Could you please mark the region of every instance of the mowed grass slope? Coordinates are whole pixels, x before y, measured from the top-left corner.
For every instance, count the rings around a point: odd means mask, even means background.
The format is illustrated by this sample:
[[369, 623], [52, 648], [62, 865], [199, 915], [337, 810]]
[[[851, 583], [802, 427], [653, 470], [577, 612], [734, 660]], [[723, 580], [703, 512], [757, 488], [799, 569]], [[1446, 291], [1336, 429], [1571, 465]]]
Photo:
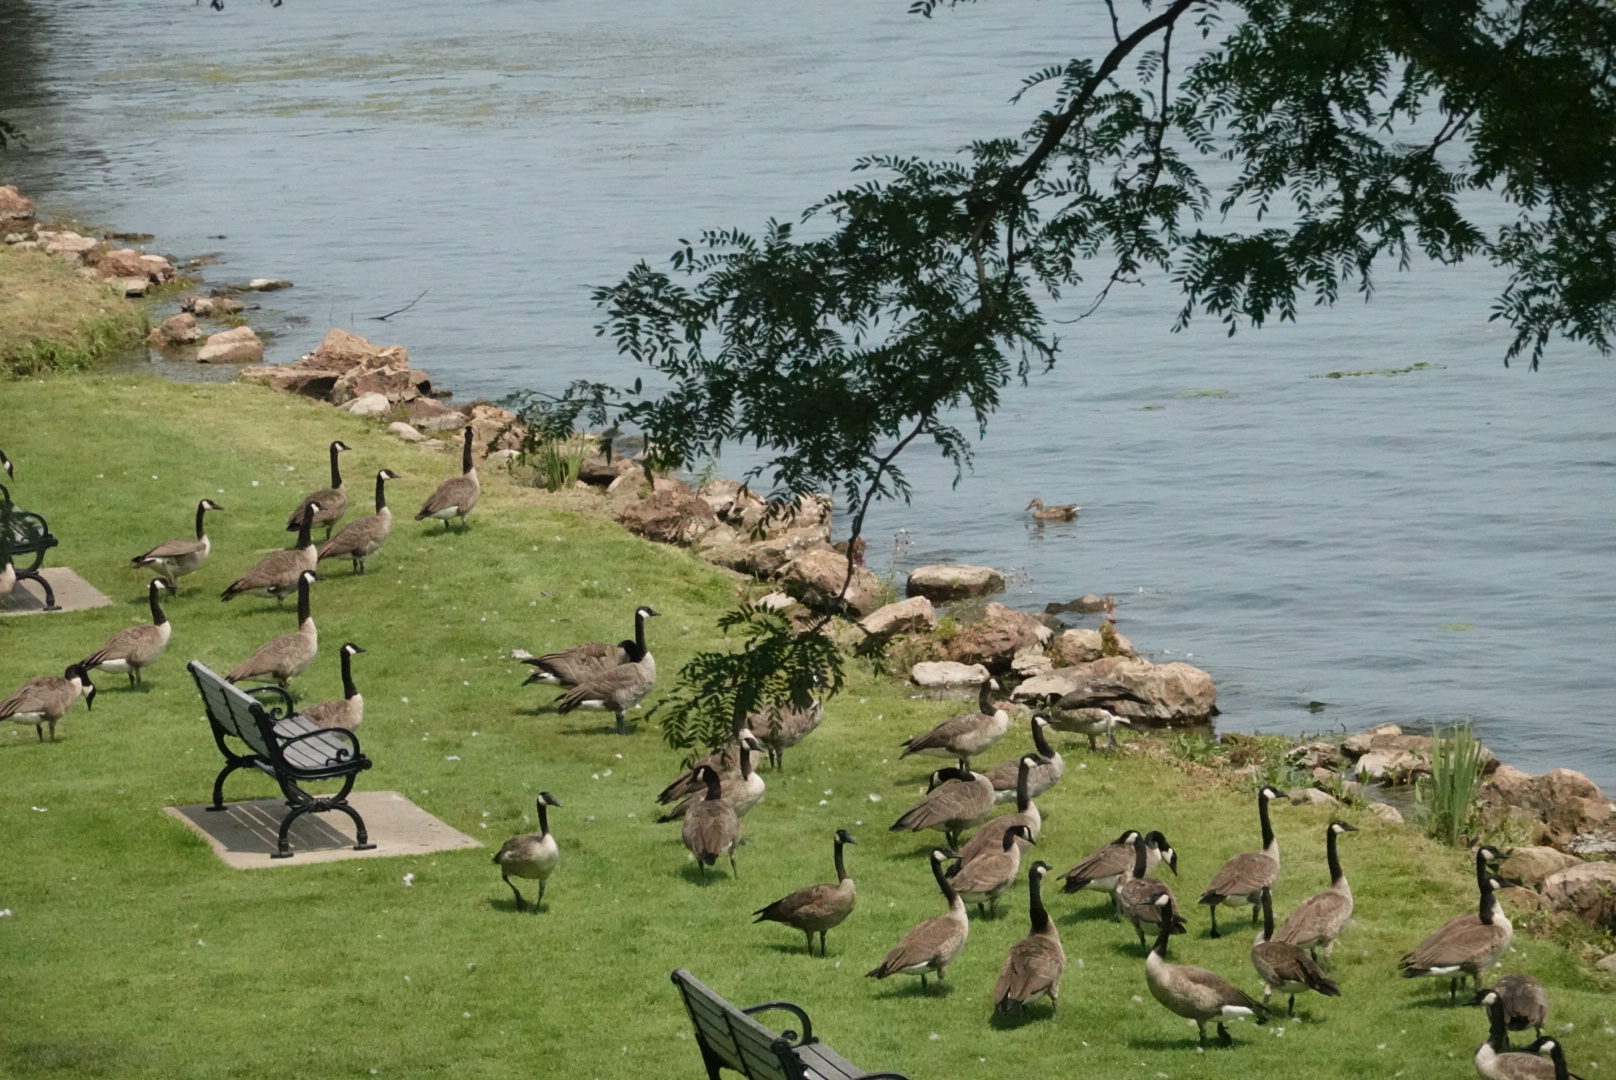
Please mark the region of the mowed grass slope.
[[[1193, 1028], [1149, 1000], [1133, 930], [1111, 923], [1102, 895], [1049, 896], [1071, 960], [1058, 1019], [1042, 1003], [1021, 1023], [992, 1023], [990, 991], [1007, 948], [1026, 932], [1024, 883], [1005, 899], [999, 920], [979, 920], [944, 992], [921, 993], [915, 979], [862, 977], [910, 926], [943, 910], [924, 857], [936, 834], [890, 835], [885, 828], [918, 795], [930, 766], [897, 761], [896, 743], [963, 707], [857, 671], [820, 730], [792, 752], [745, 823], [739, 876], [696, 874], [672, 825], [655, 825], [653, 797], [679, 765], [649, 723], [628, 739], [610, 734], [610, 714], [555, 715], [506, 654], [626, 636], [635, 604], [659, 608], [649, 634], [666, 684], [691, 652], [719, 641], [713, 624], [737, 586], [687, 553], [640, 542], [610, 523], [545, 507], [546, 496], [490, 478], [466, 536], [408, 520], [458, 457], [400, 444], [361, 419], [255, 388], [98, 377], [6, 385], [0, 396], [0, 444], [18, 463], [17, 502], [45, 513], [64, 543], [50, 561], [71, 565], [119, 602], [107, 610], [0, 620], [0, 693], [90, 653], [114, 630], [146, 618], [144, 580], [127, 559], [160, 539], [188, 533], [196, 500], [211, 496], [227, 509], [209, 520], [216, 553], [170, 605], [174, 643], [140, 690], [104, 674], [96, 710], [74, 709], [52, 745], [11, 724], [0, 742], [0, 968], [0, 1075], [20, 1077], [699, 1077], [702, 1064], [667, 972], [683, 965], [740, 1004], [786, 997], [809, 1009], [819, 1036], [868, 1069], [899, 1069], [917, 1080], [1038, 1074], [1120, 1077], [1464, 1077], [1486, 1026], [1478, 1010], [1447, 1007], [1445, 984], [1397, 979], [1394, 961], [1438, 923], [1474, 904], [1468, 860], [1359, 812], [1342, 846], [1359, 911], [1336, 954], [1341, 1000], [1305, 999], [1298, 1020], [1235, 1025], [1236, 1048], [1196, 1053]], [[369, 649], [354, 665], [368, 704], [361, 739], [376, 764], [359, 787], [397, 790], [489, 847], [434, 856], [230, 870], [159, 808], [207, 801], [220, 762], [183, 663], [196, 656], [222, 671], [295, 622], [292, 608], [249, 597], [221, 605], [218, 591], [263, 552], [286, 544], [283, 521], [302, 494], [326, 483], [325, 444], [339, 436], [356, 449], [343, 457], [354, 515], [367, 506], [375, 469], [394, 468], [395, 533], [362, 579], [329, 562], [313, 597], [322, 657], [295, 685], [307, 701], [340, 696], [336, 646], [350, 639]], [[1211, 941], [1194, 897], [1226, 856], [1258, 846], [1251, 796], [1147, 758], [1097, 756], [1071, 739], [1066, 780], [1041, 801], [1047, 824], [1037, 852], [1058, 872], [1127, 827], [1163, 829], [1181, 853], [1180, 902], [1191, 910], [1191, 933], [1174, 941], [1173, 960], [1214, 967], [1255, 993], [1245, 920], [1231, 911], [1226, 938]], [[1561, 949], [1521, 937], [1505, 966], [1545, 980], [1577, 1069], [1616, 1054], [1609, 1000]], [[788, 891], [830, 877], [830, 837], [844, 826], [860, 840], [847, 857], [860, 891], [858, 911], [830, 937], [829, 959], [805, 956], [800, 934], [748, 915]], [[550, 815], [563, 854], [542, 914], [519, 915], [489, 859], [505, 836], [533, 828], [533, 797], [544, 788], [566, 805]], [[1324, 887], [1323, 811], [1279, 805], [1274, 818], [1286, 854], [1279, 910]], [[266, 779], [236, 773], [226, 793], [236, 799], [274, 794]], [[1012, 756], [1029, 740], [1020, 724], [984, 764]]]

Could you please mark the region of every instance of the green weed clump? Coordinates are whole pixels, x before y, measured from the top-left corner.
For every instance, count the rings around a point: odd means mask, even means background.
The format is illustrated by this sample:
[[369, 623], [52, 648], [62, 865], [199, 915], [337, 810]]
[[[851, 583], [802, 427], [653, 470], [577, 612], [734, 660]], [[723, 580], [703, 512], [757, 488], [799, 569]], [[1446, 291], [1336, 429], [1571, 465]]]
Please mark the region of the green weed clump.
[[67, 263], [37, 251], [0, 246], [0, 380], [36, 377], [50, 373], [84, 371], [114, 352], [140, 344], [148, 326], [144, 312], [107, 286], [82, 279]]
[[1481, 784], [1484, 768], [1483, 749], [1469, 725], [1456, 725], [1446, 736], [1439, 726], [1433, 730], [1432, 743], [1431, 776], [1420, 779], [1416, 787], [1416, 798], [1424, 813], [1424, 823], [1427, 834], [1446, 845], [1457, 845], [1472, 824], [1476, 794]]

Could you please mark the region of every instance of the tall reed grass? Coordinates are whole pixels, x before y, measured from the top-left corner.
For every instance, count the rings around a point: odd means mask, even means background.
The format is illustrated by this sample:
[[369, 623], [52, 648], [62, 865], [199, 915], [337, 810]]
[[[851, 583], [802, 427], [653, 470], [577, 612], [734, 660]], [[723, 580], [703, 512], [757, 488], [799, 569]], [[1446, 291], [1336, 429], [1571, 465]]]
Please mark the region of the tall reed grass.
[[1446, 736], [1439, 726], [1433, 730], [1432, 745], [1431, 776], [1420, 780], [1416, 788], [1416, 797], [1425, 814], [1425, 830], [1432, 838], [1450, 845], [1457, 845], [1472, 821], [1476, 796], [1483, 774], [1483, 748], [1469, 725], [1455, 725]]

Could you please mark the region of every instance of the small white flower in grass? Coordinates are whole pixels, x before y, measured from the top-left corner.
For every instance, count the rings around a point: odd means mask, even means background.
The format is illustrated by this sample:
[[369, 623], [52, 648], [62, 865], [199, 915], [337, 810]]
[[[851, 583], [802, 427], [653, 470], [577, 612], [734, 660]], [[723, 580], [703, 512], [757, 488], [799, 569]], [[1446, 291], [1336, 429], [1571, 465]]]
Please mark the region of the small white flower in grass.
[[818, 802], [820, 806], [824, 806], [828, 805], [828, 800], [822, 799]]
[[1384, 1051], [1387, 1045], [1388, 1044], [1382, 1043], [1377, 1045], [1377, 1050]]
[[626, 816], [630, 819], [636, 818], [636, 813], [631, 812]]
[[462, 1013], [463, 1017], [468, 1019], [472, 1016], [469, 1011], [466, 1011]]
[[623, 759], [623, 754], [617, 752], [614, 756], [616, 759], [621, 760]]
[[12, 910], [8, 908], [0, 909], [0, 917], [11, 917], [13, 914]]
[[1286, 1029], [1282, 1026], [1281, 1026], [1276, 1029], [1274, 1033], [1276, 1037], [1283, 1037]]
[[406, 695], [406, 697], [401, 697], [401, 702], [407, 704], [409, 703], [409, 699]]
[[1079, 970], [1085, 969], [1085, 962], [1083, 958], [1077, 958], [1076, 965]]
[[855, 823], [856, 826], [861, 826], [864, 824], [863, 820], [856, 820]]
[[480, 733], [474, 730], [471, 734], [472, 737], [478, 737]]
[[476, 966], [477, 966], [475, 962], [468, 962], [467, 966], [467, 970], [475, 970]]
[[30, 808], [37, 812], [48, 812], [48, 808], [34, 806]]
[[591, 775], [591, 780], [600, 780], [600, 774], [596, 773]]
[[1573, 1032], [1575, 1024], [1569, 1022], [1562, 1025], [1559, 1030], [1563, 1034]]
[[1136, 995], [1132, 995], [1132, 1001], [1136, 1003], [1142, 1003], [1143, 999], [1140, 995], [1134, 994]]
[[151, 476], [151, 480], [155, 481], [159, 479], [158, 475], [155, 474]]
[[199, 938], [196, 943], [200, 947], [205, 946], [205, 941]]
[[484, 829], [488, 828], [488, 827], [487, 823], [479, 823], [479, 827]]
[[878, 793], [870, 793], [868, 796], [869, 801], [873, 803], [878, 803], [882, 801], [882, 796]]
[[405, 982], [411, 982], [411, 976], [407, 974], [403, 976]]
[[457, 755], [446, 755], [445, 760], [448, 761], [459, 761], [462, 759]]
[[467, 681], [463, 680], [463, 685], [466, 686], [470, 686], [469, 681]]
[[936, 1032], [932, 1032], [929, 1036], [929, 1040], [935, 1041], [940, 1040], [940, 1035]]
[[584, 819], [591, 822], [595, 820], [594, 815], [589, 815]]
[[[407, 887], [413, 885], [415, 878], [414, 872], [408, 872], [402, 876], [402, 883]], [[410, 976], [405, 976], [407, 982]]]
[[255, 488], [260, 486], [260, 481], [256, 480], [251, 481], [251, 486]]

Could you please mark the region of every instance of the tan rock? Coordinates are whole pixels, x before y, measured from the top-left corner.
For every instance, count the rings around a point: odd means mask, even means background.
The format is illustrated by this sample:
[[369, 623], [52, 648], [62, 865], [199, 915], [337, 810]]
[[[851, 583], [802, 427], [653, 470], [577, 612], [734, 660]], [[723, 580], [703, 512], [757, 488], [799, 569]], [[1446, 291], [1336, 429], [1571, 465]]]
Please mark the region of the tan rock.
[[262, 342], [250, 327], [242, 326], [211, 335], [198, 352], [197, 361], [205, 363], [252, 363], [262, 360], [264, 347]]
[[589, 485], [599, 487], [609, 486], [616, 479], [625, 474], [639, 471], [640, 467], [632, 458], [616, 455], [609, 463], [603, 454], [593, 454], [586, 457], [580, 466], [579, 479]]
[[699, 546], [705, 550], [726, 547], [739, 542], [739, 537], [734, 528], [721, 522], [705, 533], [699, 541]]
[[695, 496], [676, 492], [656, 493], [625, 508], [617, 516], [617, 520], [635, 534], [656, 542], [684, 545], [692, 545], [718, 522], [706, 502]]
[[1616, 928], [1616, 863], [1580, 863], [1545, 879], [1542, 892], [1546, 904], [1555, 911], [1575, 915], [1590, 925], [1609, 929]]
[[1311, 770], [1322, 769], [1329, 771], [1341, 768], [1345, 763], [1344, 757], [1338, 747], [1331, 743], [1315, 742], [1293, 748], [1287, 755], [1288, 759], [1299, 767]]
[[1324, 791], [1312, 787], [1296, 789], [1289, 794], [1290, 802], [1294, 805], [1333, 806], [1340, 804], [1338, 799]]
[[1495, 891], [1496, 898], [1504, 904], [1508, 910], [1519, 913], [1530, 912], [1540, 910], [1544, 905], [1543, 898], [1534, 890], [1518, 886], [1509, 886]]
[[1582, 862], [1576, 857], [1546, 846], [1521, 846], [1513, 849], [1500, 867], [1500, 873], [1504, 878], [1534, 887], [1541, 885], [1550, 876]]
[[945, 687], [978, 686], [992, 677], [986, 668], [979, 665], [967, 665], [949, 661], [929, 661], [915, 664], [911, 672], [911, 680], [922, 687]]
[[1343, 751], [1351, 757], [1356, 757], [1368, 752], [1372, 747], [1372, 740], [1378, 735], [1402, 735], [1402, 730], [1398, 725], [1386, 723], [1375, 726], [1365, 732], [1356, 734], [1348, 737], [1342, 744]]
[[1531, 775], [1504, 764], [1483, 784], [1478, 795], [1478, 804], [1484, 824], [1494, 826], [1512, 817], [1540, 822], [1540, 842], [1564, 849], [1579, 833], [1598, 833], [1616, 827], [1616, 809], [1602, 791], [1582, 774], [1568, 769], [1557, 769], [1541, 775]]
[[408, 443], [419, 443], [425, 441], [425, 436], [410, 424], [402, 422], [393, 422], [388, 424], [386, 430], [395, 436]]
[[1105, 607], [1105, 599], [1093, 594], [1088, 594], [1082, 597], [1066, 602], [1050, 602], [1046, 604], [1045, 613], [1050, 615], [1071, 612], [1088, 614], [1103, 611]]
[[1613, 953], [1603, 958], [1596, 963], [1595, 967], [1602, 971], [1611, 972], [1616, 972], [1616, 953]]
[[1076, 690], [1079, 684], [1078, 680], [1071, 676], [1072, 668], [1052, 670], [1029, 678], [1015, 687], [1011, 694], [1012, 700], [1019, 701], [1045, 703], [1054, 701]]
[[296, 361], [300, 367], [343, 374], [354, 368], [377, 368], [396, 367], [409, 369], [408, 351], [401, 345], [379, 347], [361, 336], [336, 328], [331, 328], [315, 350]]
[[859, 621], [859, 626], [871, 637], [884, 638], [900, 633], [926, 632], [935, 628], [937, 621], [935, 610], [931, 602], [924, 597], [914, 597], [903, 601], [885, 605]]
[[182, 311], [201, 317], [206, 317], [214, 314], [216, 301], [212, 298], [193, 295], [187, 295], [181, 299], [180, 303]]
[[409, 422], [421, 431], [447, 430], [464, 427], [466, 418], [463, 414], [432, 397], [421, 396], [409, 401]]
[[353, 414], [363, 416], [380, 415], [389, 411], [391, 405], [386, 395], [379, 393], [365, 393], [347, 402], [340, 407]]
[[1183, 662], [1156, 665], [1140, 658], [1110, 657], [1071, 669], [1058, 669], [1053, 674], [1069, 672], [1079, 677], [1073, 681], [1084, 682], [1096, 678], [1110, 679], [1123, 684], [1151, 704], [1143, 706], [1128, 702], [1120, 703], [1114, 710], [1121, 715], [1158, 724], [1174, 725], [1204, 722], [1216, 714], [1216, 688], [1212, 677], [1205, 671]]
[[250, 291], [275, 291], [293, 287], [293, 282], [284, 279], [256, 278], [248, 282], [246, 288]]
[[1429, 761], [1407, 751], [1394, 749], [1372, 751], [1361, 756], [1354, 766], [1354, 772], [1361, 778], [1366, 777], [1375, 781], [1391, 784], [1411, 783], [1418, 775], [1429, 772]]
[[1368, 812], [1386, 822], [1398, 825], [1404, 824], [1404, 818], [1402, 814], [1397, 808], [1385, 803], [1371, 801], [1366, 806]]
[[[881, 590], [880, 580], [869, 570], [855, 566], [849, 581], [847, 557], [826, 546], [816, 546], [809, 549], [786, 565], [777, 575], [782, 589], [810, 609], [821, 612], [846, 610], [856, 617], [868, 615], [878, 609]], [[698, 496], [688, 496], [703, 507], [710, 515], [711, 509]]]
[[[1053, 640], [1048, 650], [1057, 667], [1079, 665], [1101, 659], [1104, 655], [1101, 633], [1096, 629], [1075, 628], [1064, 631]], [[1137, 657], [1138, 653], [1127, 638], [1117, 632], [1116, 638], [1122, 656]]]
[[236, 375], [239, 380], [260, 382], [278, 391], [293, 393], [322, 400], [326, 398], [337, 377], [334, 373], [301, 368], [295, 365], [270, 365], [245, 368]]
[[787, 610], [798, 602], [784, 592], [775, 591], [762, 596], [755, 602], [755, 606], [775, 611]]
[[695, 493], [686, 482], [676, 477], [658, 475], [653, 478], [653, 493], [666, 492], [671, 491], [679, 494], [694, 495]]
[[1029, 646], [1018, 650], [1012, 659], [1010, 667], [1012, 674], [1021, 679], [1033, 678], [1053, 671], [1054, 664], [1039, 646]]
[[44, 245], [45, 252], [75, 264], [83, 263], [86, 255], [98, 247], [98, 240], [69, 231], [54, 232], [42, 232], [38, 234]]
[[143, 297], [150, 291], [151, 283], [146, 277], [115, 277], [107, 280], [107, 284], [113, 287], [122, 295], [126, 297]]
[[765, 500], [748, 492], [737, 496], [735, 503], [725, 516], [725, 520], [734, 525], [744, 536], [770, 538], [807, 529], [823, 529], [828, 537], [833, 504], [825, 495], [805, 495], [783, 507], [770, 508]]
[[1052, 631], [1035, 616], [1014, 610], [997, 603], [989, 603], [983, 617], [958, 632], [944, 647], [948, 659], [967, 664], [983, 664], [991, 673], [1007, 674], [1017, 652], [1030, 646], [1041, 646], [1052, 638]]
[[762, 579], [772, 578], [789, 563], [811, 548], [825, 543], [828, 537], [828, 526], [820, 525], [794, 531], [763, 541], [734, 543], [718, 547], [703, 554], [705, 559], [718, 565]]
[[389, 366], [381, 368], [354, 368], [338, 377], [327, 399], [334, 404], [340, 404], [364, 395], [381, 394], [391, 404], [405, 403], [430, 393], [430, 377], [424, 372], [413, 369]]
[[96, 268], [103, 278], [138, 278], [154, 283], [162, 283], [173, 279], [176, 270], [167, 259], [161, 256], [147, 255], [132, 249], [114, 249], [103, 253], [96, 264]]
[[202, 336], [191, 313], [181, 312], [165, 320], [150, 332], [148, 339], [157, 348], [171, 348], [195, 343]]
[[35, 213], [35, 205], [32, 200], [22, 196], [18, 188], [12, 185], [2, 185], [0, 189], [0, 222], [12, 223], [33, 218]]
[[906, 594], [910, 596], [924, 596], [936, 603], [946, 603], [966, 598], [990, 594], [1004, 590], [1005, 580], [1002, 574], [990, 568], [960, 564], [934, 564], [913, 569], [907, 577]]

